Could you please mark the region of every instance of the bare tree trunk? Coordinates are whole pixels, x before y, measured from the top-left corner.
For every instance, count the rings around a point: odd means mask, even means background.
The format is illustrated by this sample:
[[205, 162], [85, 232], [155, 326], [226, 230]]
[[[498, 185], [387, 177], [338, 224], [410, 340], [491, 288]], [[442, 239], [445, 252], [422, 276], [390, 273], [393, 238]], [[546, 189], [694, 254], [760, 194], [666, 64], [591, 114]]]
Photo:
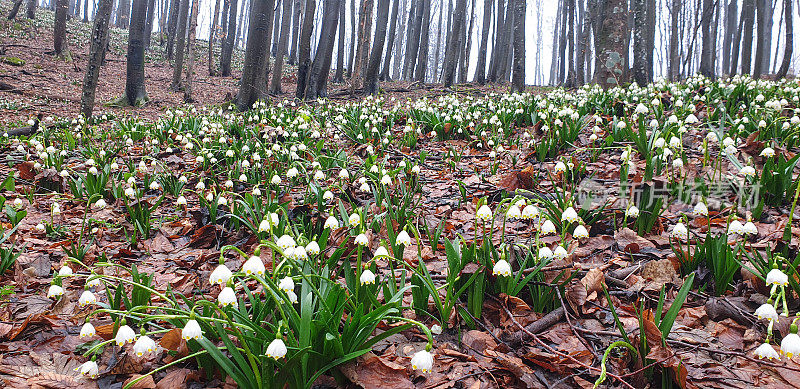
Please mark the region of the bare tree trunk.
[[[238, 0], [230, 0], [230, 5], [226, 33], [223, 41], [220, 62], [220, 72], [221, 76], [226, 77], [231, 75], [231, 65], [232, 55], [236, 40], [237, 12]], [[246, 12], [243, 8], [242, 13]]]
[[337, 39], [337, 56], [336, 71], [333, 80], [334, 83], [340, 83], [344, 82], [344, 56], [345, 58], [344, 44], [346, 29], [345, 25], [346, 23], [346, 1], [339, 1]]
[[633, 29], [633, 78], [636, 83], [641, 86], [647, 85], [648, 80], [647, 73], [647, 50], [652, 48], [647, 47], [645, 39], [646, 17], [646, 0], [631, 0], [631, 11], [633, 15], [634, 24]]
[[566, 53], [570, 54], [568, 63], [566, 85], [569, 89], [575, 87], [575, 70], [576, 66], [575, 62], [575, 49], [574, 38], [576, 27], [574, 15], [575, 13], [575, 0], [567, 0], [568, 6], [568, 20], [567, 25], [570, 27], [567, 39], [567, 51], [564, 55], [566, 61]]
[[360, 7], [359, 18], [358, 49], [357, 47], [355, 62], [352, 75], [351, 89], [359, 89], [363, 84], [363, 77], [368, 60], [372, 27], [372, 18], [373, 0], [363, 0]]
[[310, 42], [313, 26], [313, 20], [315, 12], [316, 0], [306, 0], [301, 31], [298, 44], [298, 64], [297, 77], [296, 98], [303, 99], [306, 91], [307, 78], [310, 65]]
[[[461, 71], [459, 74], [459, 79], [461, 83], [465, 83], [467, 79], [467, 75], [472, 46], [472, 39], [474, 26], [475, 16], [475, 5], [478, 0], [472, 0], [471, 2], [469, 22], [469, 27], [464, 37], [465, 43], [464, 49], [464, 53], [462, 57], [462, 66]], [[465, 26], [466, 29], [466, 23]]]
[[703, 0], [702, 14], [701, 16], [702, 44], [702, 48], [700, 62], [700, 73], [707, 77], [714, 77], [714, 62], [715, 52], [713, 43], [716, 38], [715, 31], [712, 31], [712, 24], [715, 8], [713, 0]]
[[511, 87], [511, 92], [522, 92], [525, 87], [525, 26], [526, 4], [526, 0], [514, 0], [514, 15], [513, 29], [514, 33], [513, 56], [513, 69]]
[[[280, 35], [281, 18], [284, 16], [281, 11], [280, 5], [284, 0], [273, 0], [275, 1], [274, 15], [272, 33], [272, 42], [270, 52], [273, 57], [275, 56], [278, 50], [278, 43]], [[291, 13], [291, 7], [289, 11]], [[285, 0], [286, 1], [292, 1], [290, 0]]]
[[[395, 43], [397, 31], [397, 24], [399, 8], [399, 5], [402, 0], [394, 0], [392, 3], [392, 15], [389, 24], [389, 29], [387, 37], [388, 41], [386, 45], [386, 51], [382, 68], [379, 78], [381, 80], [391, 80], [390, 71], [390, 65], [392, 57], [392, 53]], [[340, 20], [340, 29], [344, 28], [343, 20]], [[340, 48], [339, 53], [343, 53], [342, 47]], [[340, 32], [340, 37], [343, 37], [343, 33]], [[343, 15], [339, 18], [344, 19]], [[441, 19], [441, 12], [440, 14], [440, 21]]]
[[[26, 17], [31, 20], [35, 19], [35, 13], [37, 6], [37, 1], [35, 0], [28, 0], [27, 2], [26, 13]], [[84, 21], [86, 21], [86, 17], [84, 17]]]
[[645, 31], [645, 37], [646, 47], [649, 48], [646, 55], [647, 59], [648, 82], [651, 82], [654, 78], [654, 70], [655, 34], [657, 21], [656, 20], [656, 0], [647, 0], [647, 13], [646, 17], [647, 21]]
[[189, 9], [189, 0], [181, 0], [178, 23], [177, 27], [175, 60], [171, 89], [175, 91], [179, 90], [181, 86], [181, 77], [183, 70], [183, 66], [186, 44], [186, 27]]
[[12, 20], [15, 19], [15, 18], [18, 13], [21, 6], [24, 0], [14, 0], [14, 1], [7, 17], [8, 20]]
[[414, 75], [414, 70], [416, 65], [420, 42], [421, 26], [424, 12], [426, 7], [429, 6], [429, 0], [412, 0], [412, 6], [411, 13], [414, 15], [409, 17], [409, 34], [406, 40], [406, 53], [405, 64], [403, 74], [403, 78], [407, 80], [413, 79]]
[[512, 0], [509, 0], [509, 5], [506, 11], [506, 19], [504, 23], [504, 31], [502, 37], [501, 47], [499, 51], [498, 66], [497, 72], [499, 81], [505, 82], [509, 80], [511, 64], [513, 35], [513, 21], [514, 17]]
[[414, 80], [420, 82], [424, 83], [427, 67], [429, 46], [430, 16], [431, 0], [422, 0], [424, 4], [424, 9], [421, 16], [422, 21], [421, 25], [420, 38], [418, 44], [419, 48], [416, 67], [415, 69]]
[[404, 36], [403, 32], [406, 28], [406, 22], [408, 18], [404, 17], [406, 0], [402, 0], [401, 6], [399, 10], [398, 9], [399, 15], [404, 15], [399, 17], [399, 24], [397, 32], [398, 35], [396, 44], [394, 46], [393, 62], [391, 68], [392, 69], [391, 78], [396, 80], [401, 78], [401, 66], [403, 58]]
[[220, 6], [220, 0], [215, 0], [215, 6], [213, 10], [212, 22], [211, 27], [209, 31], [208, 46], [207, 57], [207, 64], [208, 68], [209, 76], [216, 76], [216, 70], [214, 58], [214, 47], [215, 35], [217, 34], [219, 10]]
[[742, 74], [750, 74], [751, 70], [752, 56], [753, 32], [754, 28], [755, 18], [754, 0], [743, 0], [742, 11], [743, 28], [741, 60], [741, 70]]
[[359, 0], [351, 0], [350, 3], [351, 26], [350, 43], [350, 48], [347, 67], [347, 77], [351, 78], [353, 73], [354, 63], [359, 38], [357, 38], [358, 32], [358, 24], [356, 21], [357, 15], [355, 3]]
[[730, 0], [726, 7], [725, 30], [723, 39], [722, 60], [722, 69], [725, 74], [730, 74], [734, 73], [730, 65], [733, 54], [732, 49], [733, 40], [736, 34], [736, 30], [738, 9], [738, 0]]
[[753, 77], [758, 79], [766, 68], [764, 67], [765, 61], [769, 56], [769, 42], [765, 41], [768, 39], [768, 23], [767, 19], [771, 19], [771, 6], [767, 4], [767, 0], [755, 0], [757, 19], [757, 34], [755, 56], [753, 63]]
[[116, 26], [120, 28], [128, 28], [129, 26], [131, 11], [131, 0], [120, 0], [118, 5], [117, 12], [117, 20]]
[[249, 14], [249, 24], [248, 28], [244, 62], [239, 91], [236, 98], [237, 108], [241, 111], [251, 108], [255, 102], [266, 95], [266, 71], [269, 54], [270, 42], [269, 36], [274, 15], [274, 0], [253, 0]]
[[144, 67], [144, 32], [147, 10], [147, 0], [133, 0], [129, 33], [126, 70], [126, 83], [125, 96], [127, 104], [133, 106], [139, 106], [148, 100], [145, 88]]
[[627, 4], [625, 0], [603, 0], [604, 4], [597, 7], [598, 14], [597, 23], [598, 27], [595, 36], [596, 60], [595, 64], [596, 82], [603, 87], [609, 87], [619, 85], [623, 82], [624, 68], [624, 54], [626, 50], [627, 20]]
[[56, 7], [53, 38], [55, 55], [62, 56], [66, 48], [66, 26], [69, 0], [57, 0]]
[[[282, 93], [281, 83], [282, 77], [282, 67], [288, 48], [288, 43], [291, 26], [290, 24], [291, 20], [289, 17], [285, 17], [281, 19], [280, 32], [280, 36], [278, 44], [269, 92], [271, 94], [277, 95]], [[289, 16], [291, 12], [292, 0], [283, 0], [282, 14]]]
[[477, 62], [474, 77], [474, 81], [481, 85], [485, 84], [486, 78], [486, 61], [488, 46], [489, 31], [491, 22], [491, 13], [493, 2], [493, 0], [485, 0], [484, 3], [481, 38], [478, 54]]
[[192, 82], [194, 73], [195, 53], [196, 30], [199, 7], [199, 0], [192, 0], [192, 5], [190, 23], [188, 34], [188, 41], [186, 53], [187, 57], [188, 57], [186, 75], [186, 81], [184, 87], [184, 102], [193, 102], [192, 95]]
[[174, 45], [175, 39], [177, 32], [177, 23], [179, 15], [180, 5], [180, 0], [170, 0], [170, 6], [169, 17], [167, 30], [167, 44], [166, 48], [167, 54], [168, 59], [174, 59]]
[[679, 55], [680, 45], [678, 24], [682, 5], [682, 0], [672, 0], [671, 14], [670, 18], [671, 22], [670, 34], [669, 57], [669, 63], [668, 76], [671, 81], [675, 81], [679, 78], [680, 60]]
[[786, 77], [791, 62], [793, 51], [793, 21], [792, 0], [783, 0], [784, 8], [784, 15], [786, 27], [785, 32], [785, 41], [783, 59], [780, 67], [776, 75], [776, 79], [780, 79]]
[[465, 22], [465, 16], [466, 0], [458, 0], [453, 15], [453, 20], [451, 28], [448, 35], [448, 44], [446, 48], [445, 54], [443, 74], [443, 81], [444, 87], [449, 88], [453, 83], [455, 77], [456, 63], [458, 55], [460, 36], [461, 29], [462, 29]]
[[303, 7], [302, 0], [294, 0], [292, 23], [291, 53], [289, 57], [288, 63], [292, 65], [297, 63], [298, 50], [298, 46], [300, 31], [300, 20], [301, 12]]
[[[367, 66], [365, 77], [364, 86], [365, 93], [371, 95], [377, 94], [379, 90], [378, 77], [378, 71], [383, 53], [383, 49], [387, 31], [387, 25], [389, 18], [389, 0], [378, 0], [377, 8], [375, 37], [371, 51], [369, 62]], [[422, 68], [423, 78], [424, 76], [424, 62], [423, 60]], [[423, 34], [427, 37], [427, 32]]]
[[586, 27], [587, 25], [585, 8], [584, 7], [584, 0], [577, 0], [578, 9], [576, 23], [577, 21], [576, 34], [576, 49], [575, 54], [576, 58], [575, 65], [575, 82], [577, 86], [583, 85], [585, 82], [585, 71], [586, 49]]
[[108, 30], [111, 11], [113, 4], [113, 0], [100, 0], [98, 9], [96, 14], [91, 36], [91, 43], [84, 81], [83, 81], [81, 101], [81, 114], [86, 118], [91, 117], [95, 99], [96, 88], [104, 55], [108, 42]]
[[145, 47], [147, 50], [150, 46], [151, 37], [152, 33], [156, 10], [156, 5], [155, 0], [148, 0], [148, 8], [147, 19], [145, 27], [145, 36], [144, 34], [145, 42]]
[[[339, 14], [340, 0], [329, 0], [323, 2], [323, 19], [320, 32], [320, 36], [314, 60], [310, 70], [306, 89], [305, 98], [308, 100], [327, 96], [326, 85], [332, 59], [332, 53], [335, 40]], [[382, 23], [385, 32], [386, 22]], [[378, 51], [378, 58], [380, 58], [380, 48]], [[377, 66], [374, 74], [377, 76]]]

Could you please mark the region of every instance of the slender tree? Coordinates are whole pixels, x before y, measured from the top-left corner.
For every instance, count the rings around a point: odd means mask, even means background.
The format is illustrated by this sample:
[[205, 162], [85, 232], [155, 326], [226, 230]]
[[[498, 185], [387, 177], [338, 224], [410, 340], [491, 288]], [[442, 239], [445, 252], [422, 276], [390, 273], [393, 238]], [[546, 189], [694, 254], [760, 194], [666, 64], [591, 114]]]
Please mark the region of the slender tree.
[[772, 9], [771, 5], [772, 1], [770, 0], [768, 5], [766, 0], [755, 0], [757, 23], [757, 35], [755, 53], [753, 64], [753, 70], [752, 74], [754, 78], [759, 78], [763, 72], [767, 70], [769, 66], [765, 66], [768, 62], [770, 50], [770, 44], [767, 30], [771, 28], [769, 21], [772, 17]]
[[490, 29], [493, 0], [485, 0], [484, 3], [482, 24], [480, 45], [478, 51], [477, 62], [474, 77], [474, 81], [481, 85], [485, 83], [486, 68], [485, 70], [488, 45], [489, 31]]
[[55, 55], [62, 56], [66, 48], [66, 28], [69, 0], [57, 0], [56, 7], [53, 38]]
[[290, 54], [288, 63], [293, 65], [297, 63], [298, 53], [298, 46], [300, 31], [300, 18], [303, 6], [302, 0], [294, 0], [292, 23], [291, 54]]
[[314, 60], [309, 72], [305, 95], [305, 99], [309, 100], [327, 96], [327, 80], [332, 60], [332, 53], [336, 36], [336, 32], [338, 23], [340, 0], [328, 0], [323, 2], [323, 17], [319, 40], [315, 54]]
[[741, 70], [742, 74], [750, 74], [751, 70], [753, 37], [755, 17], [755, 7], [754, 0], [743, 0], [741, 17], [743, 28], [741, 50]]
[[[156, 4], [155, 0], [148, 0], [148, 5], [147, 18], [145, 26], [145, 47], [147, 50], [150, 46], [151, 37], [152, 33], [156, 10]], [[81, 0], [77, 0], [78, 2]]]
[[701, 19], [702, 41], [702, 46], [700, 60], [700, 73], [707, 77], [714, 77], [715, 73], [714, 68], [715, 68], [714, 59], [716, 55], [714, 42], [716, 39], [716, 31], [713, 31], [712, 25], [715, 9], [716, 11], [715, 1], [711, 0], [703, 0], [703, 3]]
[[133, 106], [139, 106], [148, 100], [145, 88], [144, 67], [144, 32], [147, 10], [147, 0], [133, 0], [133, 5], [129, 30], [126, 70], [126, 78], [125, 99], [127, 104]]
[[633, 15], [634, 26], [633, 31], [633, 78], [636, 83], [641, 86], [646, 85], [648, 81], [647, 58], [647, 51], [653, 48], [647, 47], [645, 38], [646, 20], [646, 0], [631, 0], [631, 11]]
[[348, 72], [347, 73], [349, 78], [352, 76], [356, 51], [356, 47], [358, 43], [357, 39], [358, 29], [358, 24], [356, 23], [356, 19], [358, 14], [355, 9], [357, 9], [355, 5], [358, 0], [350, 0], [350, 18], [351, 22], [350, 41], [350, 47], [348, 60], [347, 67]]
[[177, 23], [179, 14], [180, 6], [180, 0], [170, 0], [169, 18], [167, 24], [167, 35], [166, 50], [168, 59], [173, 59], [174, 51], [174, 46], [175, 38], [177, 34]]
[[[270, 50], [271, 55], [274, 57], [278, 50], [278, 43], [280, 35], [281, 17], [286, 15], [281, 13], [281, 6], [282, 0], [275, 0], [274, 17], [272, 27], [272, 42]], [[289, 2], [292, 0], [287, 0], [285, 1]], [[288, 11], [291, 12], [291, 7]]]
[[171, 90], [175, 91], [179, 90], [181, 86], [181, 77], [182, 75], [186, 44], [186, 33], [189, 8], [189, 0], [181, 0], [180, 5], [179, 17], [177, 26], [176, 45], [175, 61], [171, 86]]
[[[291, 20], [288, 16], [281, 19], [279, 43], [278, 42], [277, 51], [275, 57], [275, 61], [269, 92], [276, 95], [282, 93], [281, 85], [282, 73], [282, 68], [288, 47], [289, 36], [291, 27]], [[283, 0], [282, 9], [282, 14], [287, 16], [291, 14], [292, 0]]]
[[791, 62], [793, 51], [793, 21], [792, 0], [783, 0], [784, 10], [785, 32], [784, 52], [781, 65], [776, 74], [776, 79], [780, 79], [786, 77]]
[[417, 63], [415, 69], [414, 80], [420, 82], [424, 83], [427, 69], [428, 55], [430, 44], [429, 40], [430, 24], [430, 18], [431, 0], [422, 0], [425, 5], [422, 11], [419, 44]]
[[91, 36], [91, 43], [87, 65], [82, 88], [81, 105], [81, 114], [87, 118], [91, 117], [95, 100], [96, 88], [105, 51], [108, 44], [108, 30], [113, 0], [99, 0], [98, 8], [96, 13]]
[[[237, 12], [238, 0], [230, 0], [229, 18], [228, 19], [226, 33], [223, 39], [220, 61], [220, 72], [221, 76], [226, 77], [231, 75], [231, 62], [233, 50], [235, 45], [237, 32], [236, 33]], [[246, 12], [243, 8], [242, 13]]]
[[448, 88], [453, 84], [456, 69], [460, 36], [460, 32], [465, 22], [465, 18], [466, 0], [458, 0], [453, 15], [453, 20], [451, 28], [448, 34], [448, 44], [446, 47], [444, 62], [443, 77], [443, 83], [446, 88]]
[[242, 111], [251, 108], [256, 101], [265, 96], [266, 88], [266, 71], [269, 55], [270, 39], [265, 39], [271, 32], [274, 13], [274, 0], [253, 0], [251, 4], [247, 41], [245, 52], [245, 56], [239, 92], [236, 99], [237, 108]]
[[[32, 20], [35, 19], [35, 13], [37, 6], [37, 1], [35, 0], [28, 0], [27, 2], [26, 15], [27, 18]], [[86, 17], [84, 15], [84, 21], [86, 21]]]
[[333, 82], [340, 83], [344, 81], [344, 43], [346, 32], [345, 26], [346, 22], [345, 10], [346, 6], [345, 1], [339, 1], [339, 11], [338, 22], [339, 24], [337, 34], [338, 35], [337, 42], [337, 58], [336, 71], [334, 77]]
[[378, 72], [382, 56], [387, 31], [389, 16], [389, 4], [390, 0], [378, 0], [377, 7], [377, 13], [375, 37], [365, 75], [364, 89], [366, 94], [374, 95], [379, 91], [378, 78]]
[[[380, 75], [380, 80], [391, 80], [390, 71], [390, 64], [392, 57], [392, 53], [396, 40], [398, 15], [400, 2], [404, 0], [394, 0], [392, 3], [392, 15], [389, 24], [389, 29], [387, 37], [386, 52], [384, 58], [383, 66]], [[343, 51], [340, 47], [339, 53], [343, 53]], [[343, 29], [343, 23], [339, 25]], [[343, 20], [343, 15], [339, 17]], [[340, 32], [340, 37], [344, 36]]]
[[316, 4], [316, 0], [305, 0], [305, 5], [302, 25], [298, 45], [298, 62], [296, 94], [296, 98], [301, 99], [305, 97], [307, 78], [311, 60], [310, 57], [310, 40], [313, 28], [313, 19], [315, 12]]
[[726, 7], [725, 26], [721, 58], [722, 60], [722, 69], [724, 74], [732, 74], [733, 72], [730, 67], [731, 61], [733, 55], [732, 48], [734, 38], [736, 34], [738, 7], [738, 0], [729, 0], [729, 1]]
[[675, 81], [679, 78], [680, 60], [679, 55], [680, 51], [679, 28], [679, 23], [682, 4], [682, 0], [672, 0], [670, 16], [671, 27], [670, 28], [669, 59], [669, 63], [668, 76], [671, 81]]
[[514, 37], [513, 52], [513, 67], [511, 89], [514, 92], [523, 92], [525, 85], [525, 30], [526, 0], [514, 0], [514, 8], [513, 33]]
[[626, 49], [627, 2], [623, 0], [605, 0], [605, 4], [596, 8], [597, 13], [596, 18], [597, 28], [595, 34], [595, 46], [596, 50], [595, 75], [596, 82], [603, 87], [617, 86], [623, 82], [624, 68], [624, 56]]
[[214, 45], [215, 37], [217, 33], [218, 25], [218, 18], [220, 10], [220, 0], [215, 0], [215, 6], [213, 10], [212, 21], [211, 27], [209, 31], [208, 45], [207, 64], [208, 68], [209, 76], [216, 76], [216, 70], [214, 58]]
[[363, 78], [368, 60], [372, 27], [372, 18], [373, 0], [363, 0], [360, 8], [359, 17], [358, 46], [356, 52], [356, 57], [351, 79], [351, 89], [359, 89], [363, 84]]
[[116, 26], [120, 28], [129, 28], [131, 13], [131, 7], [132, 3], [131, 0], [119, 0], [118, 5], [116, 17]]
[[192, 83], [194, 74], [195, 52], [196, 31], [199, 8], [199, 0], [192, 0], [192, 4], [190, 21], [187, 40], [188, 40], [186, 53], [187, 59], [186, 80], [184, 86], [184, 102], [193, 102], [192, 93]]
[[24, 0], [14, 0], [14, 1], [7, 17], [8, 20], [13, 20], [16, 16], [17, 15], [22, 4]]

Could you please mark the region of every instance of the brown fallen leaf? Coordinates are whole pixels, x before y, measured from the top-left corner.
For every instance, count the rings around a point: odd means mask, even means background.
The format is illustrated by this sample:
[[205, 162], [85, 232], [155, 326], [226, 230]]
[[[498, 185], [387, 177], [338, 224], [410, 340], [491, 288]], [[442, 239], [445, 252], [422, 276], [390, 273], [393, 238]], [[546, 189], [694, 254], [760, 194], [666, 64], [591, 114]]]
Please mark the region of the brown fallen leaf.
[[365, 389], [396, 388], [409, 388], [413, 387], [405, 367], [395, 363], [387, 361], [377, 356], [370, 351], [362, 356], [342, 366], [341, 371], [352, 383]]
[[[155, 389], [156, 385], [152, 376], [153, 375], [148, 375], [138, 381], [134, 384], [130, 386], [130, 389]], [[124, 382], [123, 387], [127, 386], [129, 384], [139, 378], [143, 376], [139, 374], [134, 374]]]
[[156, 389], [167, 389], [186, 388], [188, 381], [197, 381], [199, 378], [198, 372], [183, 368], [182, 368], [181, 369], [177, 369], [170, 372], [156, 384]]

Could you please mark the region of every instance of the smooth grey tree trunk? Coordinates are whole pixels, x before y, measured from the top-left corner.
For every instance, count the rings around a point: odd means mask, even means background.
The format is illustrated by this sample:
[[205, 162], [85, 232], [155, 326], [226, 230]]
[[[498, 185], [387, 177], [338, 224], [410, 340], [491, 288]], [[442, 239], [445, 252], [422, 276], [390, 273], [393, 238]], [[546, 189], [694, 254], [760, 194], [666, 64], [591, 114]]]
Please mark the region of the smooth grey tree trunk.
[[[281, 4], [282, 4], [284, 0], [279, 0], [275, 0], [274, 17], [272, 32], [272, 42], [270, 50], [271, 56], [275, 56], [278, 50], [278, 43], [280, 35], [281, 18], [284, 16], [282, 12]], [[291, 7], [289, 11], [291, 13]], [[290, 0], [285, 0], [286, 1], [292, 1]]]
[[415, 81], [424, 83], [427, 69], [429, 46], [430, 18], [431, 0], [422, 0], [424, 3], [424, 9], [421, 16], [421, 27], [420, 36], [418, 44], [418, 58], [417, 56], [414, 78]]
[[344, 44], [346, 30], [345, 26], [346, 22], [345, 6], [346, 7], [345, 1], [339, 1], [339, 9], [337, 39], [337, 59], [336, 70], [333, 81], [335, 83], [342, 83], [344, 80], [344, 59], [345, 55]]
[[722, 56], [722, 69], [725, 74], [731, 74], [735, 72], [730, 67], [733, 54], [732, 49], [733, 42], [736, 32], [738, 9], [738, 0], [730, 0], [727, 5], [726, 9], [725, 26], [721, 58]]
[[148, 98], [145, 90], [144, 61], [144, 33], [147, 10], [147, 0], [133, 0], [133, 7], [131, 13], [127, 54], [125, 99], [128, 105], [133, 106], [140, 106], [146, 102]]
[[453, 20], [451, 28], [448, 34], [448, 44], [445, 53], [443, 75], [443, 81], [444, 87], [448, 88], [452, 85], [455, 78], [455, 74], [457, 63], [461, 31], [465, 22], [465, 16], [466, 0], [458, 0], [453, 15]]
[[780, 79], [786, 77], [791, 62], [793, 50], [793, 21], [792, 0], [783, 0], [784, 8], [785, 32], [785, 41], [783, 57], [781, 65], [776, 74], [776, 79]]
[[631, 11], [633, 15], [634, 26], [633, 27], [633, 79], [638, 85], [642, 86], [646, 85], [648, 81], [647, 60], [647, 50], [652, 48], [647, 47], [645, 38], [646, 20], [646, 0], [631, 0]]
[[712, 24], [714, 16], [714, 12], [716, 8], [713, 0], [703, 0], [703, 4], [701, 18], [702, 44], [700, 63], [700, 73], [707, 77], [715, 77], [714, 67], [715, 47], [714, 42], [716, 38], [716, 31], [712, 28]]
[[192, 83], [194, 74], [195, 54], [196, 29], [199, 10], [199, 0], [192, 0], [191, 14], [187, 40], [187, 48], [186, 53], [187, 59], [186, 80], [184, 84], [184, 102], [193, 102], [192, 93]]
[[623, 83], [625, 61], [627, 26], [627, 2], [623, 0], [606, 0], [604, 5], [597, 7], [598, 15], [597, 23], [598, 27], [595, 36], [596, 59], [595, 66], [595, 79], [600, 86], [605, 88], [619, 85]]
[[182, 75], [186, 44], [186, 37], [187, 21], [189, 10], [189, 0], [181, 0], [176, 36], [176, 46], [175, 59], [171, 88], [174, 91], [180, 90], [181, 85], [181, 79]]
[[81, 104], [81, 114], [86, 118], [91, 117], [95, 100], [96, 89], [103, 60], [108, 42], [108, 30], [113, 0], [99, 0], [98, 8], [96, 13], [91, 35], [91, 43], [86, 70], [82, 87]]
[[670, 33], [669, 56], [669, 63], [668, 76], [671, 81], [677, 81], [679, 77], [680, 61], [679, 54], [680, 50], [679, 27], [679, 21], [682, 4], [682, 0], [672, 0], [671, 9], [671, 24]]
[[62, 56], [66, 48], [66, 28], [69, 0], [57, 0], [56, 5], [56, 9], [54, 21], [54, 30], [53, 34], [54, 50], [56, 56]]
[[316, 4], [316, 0], [306, 0], [305, 5], [302, 25], [298, 45], [298, 66], [297, 75], [296, 98], [303, 99], [306, 91], [307, 77], [310, 65], [310, 40], [313, 28], [313, 19], [315, 12]]
[[[285, 56], [288, 50], [288, 45], [291, 26], [291, 20], [289, 17], [285, 17], [281, 20], [280, 31], [280, 35], [277, 50], [275, 57], [275, 62], [272, 75], [272, 79], [270, 84], [269, 93], [275, 95], [282, 93], [281, 83], [282, 77], [282, 68]], [[292, 0], [283, 0], [282, 14], [287, 16], [291, 14], [291, 10]]]
[[293, 65], [297, 63], [298, 51], [298, 46], [300, 31], [300, 18], [303, 7], [302, 0], [294, 0], [292, 23], [291, 53], [289, 57], [288, 63]]
[[144, 34], [145, 42], [145, 47], [147, 50], [150, 46], [151, 37], [152, 33], [156, 10], [156, 4], [155, 0], [148, 0], [148, 4], [147, 19], [145, 26], [145, 36]]
[[513, 49], [513, 67], [511, 87], [511, 92], [522, 92], [525, 87], [525, 30], [526, 0], [514, 0], [514, 10], [513, 33], [514, 38]]
[[242, 111], [250, 109], [256, 101], [265, 96], [266, 88], [266, 70], [268, 61], [270, 44], [269, 33], [270, 35], [274, 13], [274, 0], [253, 0], [251, 4], [244, 63], [240, 83], [240, 88], [236, 98], [237, 108]]
[[[340, 0], [328, 0], [323, 2], [323, 19], [317, 48], [314, 60], [310, 70], [307, 85], [305, 96], [306, 100], [314, 99], [327, 96], [327, 80], [332, 60], [332, 53], [336, 36], [336, 32], [338, 23]], [[384, 20], [383, 26], [385, 35], [385, 28], [386, 24]], [[380, 49], [378, 56], [380, 58]], [[375, 74], [377, 75], [377, 66]]]
[[357, 36], [358, 34], [358, 23], [356, 22], [358, 13], [356, 12], [357, 8], [355, 5], [358, 0], [350, 0], [350, 18], [351, 22], [350, 41], [350, 48], [347, 66], [347, 74], [348, 78], [352, 77], [357, 46], [359, 44]]
[[[386, 51], [382, 68], [379, 78], [381, 80], [391, 80], [390, 71], [390, 66], [392, 58], [392, 52], [395, 44], [397, 31], [397, 24], [399, 8], [399, 5], [402, 0], [394, 0], [392, 3], [392, 15], [389, 24], [389, 29], [387, 37], [388, 41], [386, 45]], [[340, 28], [343, 28], [343, 21], [341, 21]], [[343, 53], [343, 51], [340, 47], [339, 53]], [[339, 17], [343, 20], [343, 15]], [[340, 33], [340, 37], [342, 37], [343, 33]]]
[[413, 18], [410, 16], [409, 23], [409, 34], [406, 41], [407, 46], [405, 64], [403, 74], [403, 78], [407, 80], [413, 79], [414, 75], [414, 71], [418, 58], [422, 20], [425, 9], [429, 7], [429, 0], [416, 0], [412, 6]]
[[208, 68], [209, 76], [216, 76], [216, 70], [214, 58], [214, 48], [215, 36], [217, 33], [219, 12], [220, 10], [220, 0], [215, 0], [215, 5], [213, 9], [212, 23], [209, 32], [208, 44], [207, 59], [207, 64]]
[[743, 28], [741, 50], [741, 70], [742, 74], [751, 74], [753, 36], [755, 19], [755, 7], [754, 0], [743, 0], [742, 9], [742, 18]]
[[166, 50], [168, 59], [173, 59], [174, 55], [174, 47], [175, 39], [177, 32], [177, 24], [178, 16], [180, 8], [180, 0], [170, 0], [169, 19], [167, 25], [167, 43]]
[[359, 16], [358, 46], [356, 52], [356, 57], [351, 79], [351, 90], [360, 88], [363, 84], [369, 55], [372, 26], [372, 18], [373, 0], [363, 0], [360, 7]]
[[377, 8], [375, 38], [371, 50], [371, 52], [365, 75], [364, 89], [366, 94], [372, 95], [377, 94], [379, 90], [378, 73], [383, 52], [384, 45], [387, 32], [387, 26], [389, 18], [389, 0], [378, 0]]
[[[237, 30], [236, 31], [237, 21], [237, 14], [238, 0], [230, 0], [230, 5], [226, 33], [223, 40], [220, 61], [220, 72], [221, 76], [226, 77], [231, 75], [231, 67], [232, 55], [236, 40]], [[246, 12], [243, 8], [242, 13]]]

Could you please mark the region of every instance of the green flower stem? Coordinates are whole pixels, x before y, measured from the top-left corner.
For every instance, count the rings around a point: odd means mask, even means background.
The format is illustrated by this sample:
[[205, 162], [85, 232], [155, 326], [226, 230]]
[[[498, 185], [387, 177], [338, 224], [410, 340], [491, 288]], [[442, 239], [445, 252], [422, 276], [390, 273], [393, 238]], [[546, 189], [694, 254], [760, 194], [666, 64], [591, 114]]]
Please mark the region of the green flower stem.
[[620, 340], [613, 343], [606, 349], [602, 358], [601, 363], [601, 372], [599, 377], [595, 382], [593, 387], [596, 388], [606, 379], [607, 373], [606, 362], [609, 355], [612, 350], [618, 347], [624, 347], [630, 350], [634, 355], [638, 355], [638, 353], [634, 346], [629, 343], [625, 341]]
[[203, 354], [207, 353], [206, 349], [190, 354], [184, 357], [171, 362], [155, 369], [145, 374], [138, 377], [126, 385], [125, 385], [123, 389], [128, 389], [132, 387], [141, 380], [148, 376], [150, 376], [169, 367]]

